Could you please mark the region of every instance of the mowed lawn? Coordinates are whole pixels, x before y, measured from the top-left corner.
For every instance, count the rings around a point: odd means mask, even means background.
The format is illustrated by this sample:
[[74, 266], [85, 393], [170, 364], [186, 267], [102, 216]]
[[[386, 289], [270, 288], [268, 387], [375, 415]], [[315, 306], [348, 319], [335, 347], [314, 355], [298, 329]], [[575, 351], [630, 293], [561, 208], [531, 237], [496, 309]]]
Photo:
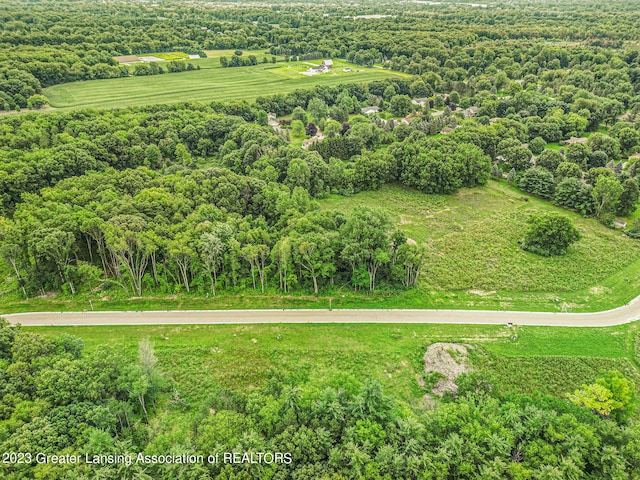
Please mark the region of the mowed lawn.
[[[623, 236], [621, 231], [608, 229], [592, 218], [586, 218], [520, 192], [504, 183], [491, 180], [486, 187], [464, 190], [454, 195], [427, 195], [396, 185], [386, 186], [377, 191], [361, 193], [348, 198], [335, 196], [321, 202], [322, 208], [334, 208], [347, 213], [359, 205], [378, 207], [387, 211], [398, 226], [406, 231], [409, 237], [426, 246], [427, 254], [421, 273], [419, 287], [411, 296], [415, 308], [489, 308], [522, 310], [581, 311], [598, 311], [622, 305], [640, 293], [640, 242]], [[582, 235], [582, 239], [571, 247], [566, 255], [548, 258], [523, 251], [519, 245], [527, 226], [527, 217], [536, 212], [558, 212], [570, 217]]]
[[[305, 70], [309, 65], [302, 62], [269, 64], [260, 64], [255, 66], [224, 68], [219, 67], [219, 58], [191, 61], [196, 65], [201, 65], [201, 70], [150, 76], [84, 81], [62, 84], [47, 88], [44, 93], [49, 99], [53, 107], [60, 109], [95, 108], [111, 108], [152, 104], [197, 101], [203, 102], [241, 100], [253, 100], [259, 96], [290, 92], [296, 89], [310, 88], [319, 85], [336, 85], [346, 83], [364, 83], [404, 74], [378, 68], [359, 67], [336, 60], [334, 70], [330, 73], [308, 76], [298, 73]], [[351, 72], [344, 72], [343, 68], [349, 64]]]

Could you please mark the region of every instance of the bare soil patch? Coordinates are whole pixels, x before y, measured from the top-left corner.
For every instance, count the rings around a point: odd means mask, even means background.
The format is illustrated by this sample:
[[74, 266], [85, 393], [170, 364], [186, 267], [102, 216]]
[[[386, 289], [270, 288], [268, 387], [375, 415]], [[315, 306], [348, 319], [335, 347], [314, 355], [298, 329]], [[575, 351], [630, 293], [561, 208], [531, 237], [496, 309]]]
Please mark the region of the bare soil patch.
[[467, 363], [468, 353], [468, 349], [473, 347], [454, 343], [444, 343], [435, 343], [429, 346], [423, 358], [425, 375], [428, 378], [435, 374], [441, 376], [432, 389], [432, 393], [442, 396], [446, 392], [457, 393], [457, 386], [454, 381], [462, 374], [471, 370], [471, 366]]

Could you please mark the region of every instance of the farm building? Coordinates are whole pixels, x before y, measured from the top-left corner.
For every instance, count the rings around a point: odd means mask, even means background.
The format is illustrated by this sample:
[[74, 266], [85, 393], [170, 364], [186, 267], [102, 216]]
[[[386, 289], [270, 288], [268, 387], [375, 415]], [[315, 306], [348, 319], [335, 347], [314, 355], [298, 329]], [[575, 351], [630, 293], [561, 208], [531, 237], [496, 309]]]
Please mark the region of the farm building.
[[322, 65], [324, 67], [327, 69], [329, 69], [333, 68], [334, 65], [332, 60], [323, 60]]

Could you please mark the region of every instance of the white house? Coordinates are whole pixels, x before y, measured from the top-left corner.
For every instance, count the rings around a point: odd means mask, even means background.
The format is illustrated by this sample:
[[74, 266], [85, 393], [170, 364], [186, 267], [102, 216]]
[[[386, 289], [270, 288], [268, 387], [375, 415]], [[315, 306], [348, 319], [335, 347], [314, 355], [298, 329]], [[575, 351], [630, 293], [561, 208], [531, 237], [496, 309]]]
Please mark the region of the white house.
[[380, 112], [379, 111], [379, 107], [377, 106], [369, 106], [361, 108], [361, 112], [366, 115], [369, 115]]

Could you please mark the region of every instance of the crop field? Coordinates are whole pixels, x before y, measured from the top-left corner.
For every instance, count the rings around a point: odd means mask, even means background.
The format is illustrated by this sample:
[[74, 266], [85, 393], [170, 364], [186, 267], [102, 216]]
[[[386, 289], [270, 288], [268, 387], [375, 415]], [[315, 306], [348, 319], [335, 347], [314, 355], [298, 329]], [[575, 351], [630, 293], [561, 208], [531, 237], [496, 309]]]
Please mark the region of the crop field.
[[219, 57], [190, 61], [201, 66], [200, 70], [151, 76], [130, 77], [113, 79], [84, 81], [62, 84], [45, 89], [44, 93], [50, 100], [53, 107], [59, 109], [94, 108], [111, 108], [152, 104], [194, 101], [209, 102], [214, 101], [253, 100], [259, 96], [287, 92], [302, 88], [308, 88], [318, 85], [337, 85], [343, 83], [364, 83], [403, 74], [377, 68], [367, 68], [350, 65], [351, 72], [343, 72], [345, 62], [336, 61], [334, 70], [330, 73], [308, 76], [299, 74], [310, 66], [302, 62], [267, 64], [245, 67], [219, 68]]
[[535, 390], [561, 396], [595, 379], [600, 371], [616, 368], [640, 384], [634, 347], [638, 333], [638, 324], [609, 328], [573, 328], [517, 327], [518, 340], [512, 340], [514, 330], [505, 326], [457, 325], [288, 325], [266, 325], [63, 327], [31, 328], [27, 330], [48, 335], [70, 334], [83, 338], [88, 352], [102, 345], [109, 345], [134, 357], [140, 340], [147, 339], [154, 343], [161, 370], [173, 379], [187, 402], [197, 406], [211, 390], [220, 386], [241, 391], [249, 391], [264, 384], [270, 374], [275, 371], [309, 378], [315, 386], [340, 378], [344, 388], [368, 378], [378, 378], [388, 390], [409, 401], [418, 401], [426, 391], [415, 380], [423, 371], [422, 357], [428, 345], [435, 342], [451, 342], [467, 344], [473, 347], [470, 359], [473, 368], [493, 376], [498, 387], [506, 391], [512, 390], [529, 393]]

